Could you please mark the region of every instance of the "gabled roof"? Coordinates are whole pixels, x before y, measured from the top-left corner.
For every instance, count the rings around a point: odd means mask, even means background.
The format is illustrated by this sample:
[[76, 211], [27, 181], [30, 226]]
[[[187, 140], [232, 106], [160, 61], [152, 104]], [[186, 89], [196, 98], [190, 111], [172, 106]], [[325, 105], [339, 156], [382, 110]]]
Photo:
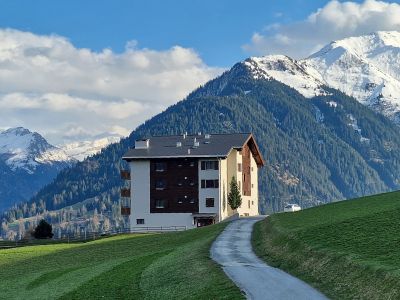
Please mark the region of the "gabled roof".
[[[242, 149], [244, 145], [248, 144], [259, 167], [264, 165], [264, 161], [252, 134], [248, 133], [236, 133], [234, 134], [210, 134], [208, 139], [206, 135], [187, 135], [184, 139], [184, 135], [174, 136], [155, 136], [149, 138], [149, 147], [144, 149], [130, 149], [123, 157], [123, 159], [128, 161], [141, 159], [160, 158], [169, 158], [188, 157], [199, 158], [206, 157], [223, 158], [227, 157], [232, 149]], [[198, 143], [198, 147], [194, 147], [194, 142], [195, 138]], [[181, 146], [177, 147], [177, 142], [181, 142]]]

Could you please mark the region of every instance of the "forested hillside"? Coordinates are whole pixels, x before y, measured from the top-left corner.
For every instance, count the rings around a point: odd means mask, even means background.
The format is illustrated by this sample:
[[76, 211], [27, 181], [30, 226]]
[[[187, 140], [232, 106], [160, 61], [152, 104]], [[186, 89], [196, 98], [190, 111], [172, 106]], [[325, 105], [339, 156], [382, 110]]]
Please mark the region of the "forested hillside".
[[229, 71], [190, 94], [186, 99], [170, 107], [138, 127], [127, 139], [123, 139], [120, 143], [111, 145], [98, 154], [78, 163], [72, 168], [62, 171], [53, 182], [44, 188], [33, 199], [29, 203], [43, 203], [33, 210], [31, 205], [20, 206], [10, 211], [7, 215], [8, 220], [30, 215], [46, 210], [58, 209], [97, 196], [114, 201], [119, 200], [119, 188], [123, 183], [119, 176], [121, 165], [121, 157], [128, 148], [133, 146], [135, 138], [156, 135], [181, 134], [185, 132], [194, 133], [200, 131], [209, 133], [236, 132], [253, 132], [266, 161], [266, 166], [260, 171], [259, 182], [261, 207], [263, 212], [280, 211], [285, 202], [296, 202], [304, 206], [311, 206], [337, 200], [387, 191], [400, 188], [400, 139], [398, 128], [391, 121], [363, 106], [353, 99], [336, 90], [323, 87], [330, 94], [307, 99], [293, 89], [275, 80], [254, 79], [245, 64], [239, 63]]

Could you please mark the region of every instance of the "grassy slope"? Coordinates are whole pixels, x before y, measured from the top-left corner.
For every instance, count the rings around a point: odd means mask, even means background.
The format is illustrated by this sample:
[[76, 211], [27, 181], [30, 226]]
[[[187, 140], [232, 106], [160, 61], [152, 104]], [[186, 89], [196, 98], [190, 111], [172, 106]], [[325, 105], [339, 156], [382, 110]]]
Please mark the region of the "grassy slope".
[[83, 244], [61, 244], [20, 248], [16, 249], [0, 250], [0, 299], [6, 299], [167, 299], [242, 299], [241, 293], [209, 257], [209, 249], [212, 242], [227, 224], [219, 224], [212, 226], [183, 232], [157, 235], [125, 235]]
[[278, 267], [308, 282], [333, 299], [400, 299], [400, 191], [321, 206], [296, 213], [276, 214], [257, 224], [253, 235], [253, 245], [257, 254], [273, 266]]

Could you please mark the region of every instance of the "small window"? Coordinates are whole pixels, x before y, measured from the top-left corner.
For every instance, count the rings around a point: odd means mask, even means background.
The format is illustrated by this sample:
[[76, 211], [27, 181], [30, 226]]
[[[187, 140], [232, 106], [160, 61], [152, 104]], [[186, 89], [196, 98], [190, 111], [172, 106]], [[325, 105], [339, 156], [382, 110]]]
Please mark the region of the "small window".
[[249, 199], [248, 201], [248, 206], [249, 210], [251, 206], [251, 201]]
[[161, 199], [157, 199], [155, 203], [155, 207], [158, 208], [165, 208], [166, 206], [166, 201], [162, 199], [161, 201]]
[[180, 187], [184, 186], [183, 185], [183, 180], [179, 179], [177, 182], [177, 186]]
[[240, 163], [238, 163], [238, 172], [242, 172], [242, 164]]
[[189, 164], [190, 167], [194, 167], [195, 166], [195, 162], [194, 161], [190, 161]]
[[241, 183], [242, 182], [238, 181], [238, 186], [240, 192], [241, 190]]
[[185, 199], [181, 197], [180, 197], [178, 198], [177, 199], [177, 203], [179, 204], [183, 204]]
[[163, 190], [167, 187], [167, 183], [165, 179], [157, 179], [155, 183], [155, 188], [158, 190]]
[[195, 204], [196, 202], [197, 201], [193, 198], [190, 199], [190, 204]]
[[162, 172], [166, 171], [167, 167], [167, 164], [164, 162], [156, 162], [155, 165], [155, 171], [158, 172]]
[[251, 187], [254, 188], [254, 184], [251, 184]]
[[214, 201], [215, 203], [214, 199], [215, 198], [206, 198], [206, 207], [214, 207]]
[[251, 167], [251, 171], [253, 172], [253, 167]]
[[218, 170], [219, 168], [219, 162], [217, 161], [202, 161], [201, 164], [201, 170]]
[[137, 225], [141, 225], [145, 224], [144, 219], [136, 219], [136, 223]]
[[189, 185], [190, 187], [194, 187], [196, 184], [194, 180], [189, 180]]
[[218, 188], [219, 186], [219, 180], [217, 179], [215, 180], [201, 180], [201, 187], [204, 188]]
[[254, 201], [252, 201], [252, 205], [254, 205]]

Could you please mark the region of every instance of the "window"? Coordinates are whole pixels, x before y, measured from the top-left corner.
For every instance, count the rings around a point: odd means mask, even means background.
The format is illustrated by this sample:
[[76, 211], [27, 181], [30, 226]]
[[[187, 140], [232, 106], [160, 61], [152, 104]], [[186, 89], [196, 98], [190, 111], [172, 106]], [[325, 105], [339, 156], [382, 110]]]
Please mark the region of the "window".
[[251, 206], [251, 201], [249, 199], [248, 201], [248, 206], [249, 210]]
[[219, 168], [219, 162], [217, 161], [202, 161], [201, 164], [201, 170], [218, 170]]
[[240, 163], [238, 163], [238, 172], [242, 172], [242, 164]]
[[190, 167], [194, 167], [195, 166], [195, 162], [194, 161], [190, 161], [189, 165]]
[[253, 172], [253, 167], [251, 167], [251, 171]]
[[215, 198], [206, 198], [206, 207], [214, 207], [214, 201], [215, 203], [214, 199]]
[[156, 179], [155, 186], [156, 189], [159, 190], [164, 190], [166, 188], [167, 184], [166, 180], [164, 179]]
[[145, 224], [144, 219], [136, 219], [136, 223], [137, 225], [141, 225]]
[[178, 198], [177, 199], [177, 203], [179, 204], [183, 204], [185, 199], [181, 197], [180, 197]]
[[238, 186], [240, 192], [241, 190], [241, 183], [242, 182], [238, 181]]
[[162, 199], [157, 199], [155, 202], [155, 207], [158, 208], [165, 208], [166, 206], [166, 201]]
[[215, 180], [201, 180], [201, 188], [218, 188], [219, 186], [219, 180], [217, 179]]
[[158, 172], [163, 172], [167, 170], [167, 164], [164, 162], [156, 162], [155, 165], [155, 171]]
[[190, 204], [195, 204], [196, 200], [193, 198], [190, 199]]
[[251, 187], [254, 188], [254, 184], [251, 184]]
[[194, 187], [196, 184], [194, 180], [189, 180], [189, 186]]
[[183, 185], [183, 180], [181, 179], [180, 178], [177, 182], [177, 186], [182, 187]]

